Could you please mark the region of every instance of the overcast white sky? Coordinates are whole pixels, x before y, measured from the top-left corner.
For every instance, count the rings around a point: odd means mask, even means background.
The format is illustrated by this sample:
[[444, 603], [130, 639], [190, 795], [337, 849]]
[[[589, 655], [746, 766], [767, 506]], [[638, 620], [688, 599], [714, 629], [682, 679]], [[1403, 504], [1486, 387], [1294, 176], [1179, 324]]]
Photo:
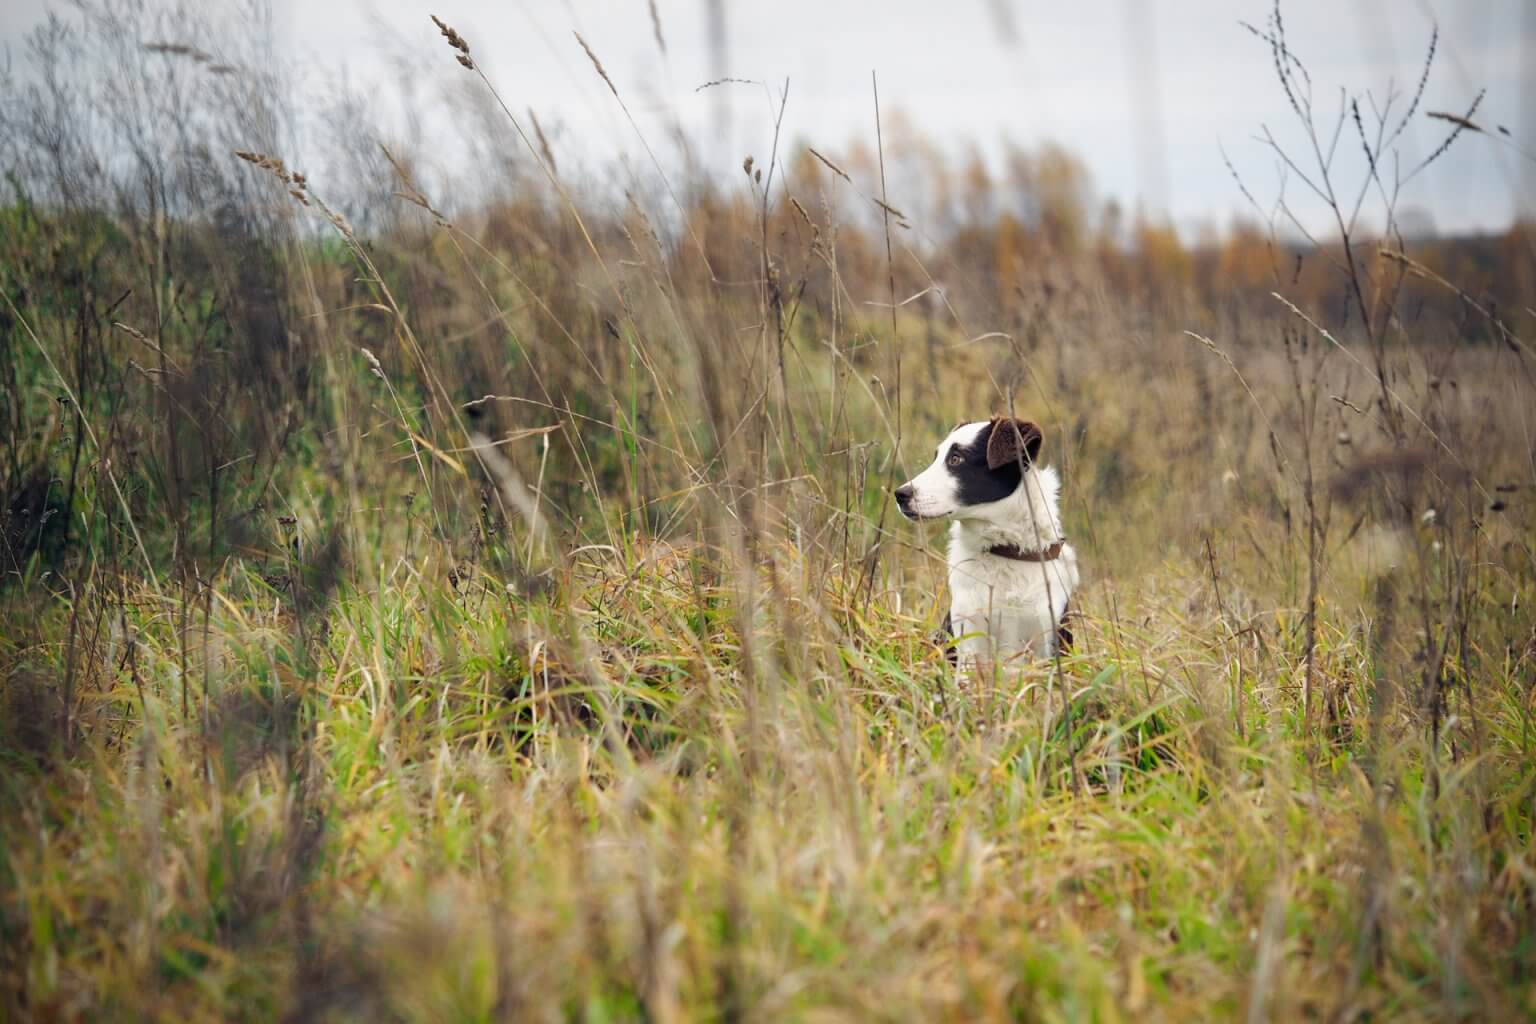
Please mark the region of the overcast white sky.
[[[856, 136], [873, 140], [870, 71], [878, 71], [883, 111], [903, 111], [941, 144], [996, 155], [1003, 140], [1060, 142], [1086, 160], [1099, 195], [1169, 213], [1182, 227], [1225, 222], [1245, 205], [1221, 159], [1220, 144], [1264, 200], [1275, 195], [1276, 162], [1252, 136], [1266, 122], [1287, 145], [1300, 142], [1266, 48], [1238, 25], [1240, 19], [1263, 24], [1268, 0], [879, 0], [783, 0], [718, 4], [725, 48], [712, 48], [710, 0], [655, 0], [666, 52], [657, 43], [647, 0], [327, 0], [272, 0], [296, 52], [327, 40], [328, 63], [342, 62], [353, 83], [366, 83], [384, 107], [403, 90], [423, 94], [432, 81], [460, 74], [427, 17], [435, 12], [469, 38], [477, 59], [516, 110], [532, 108], [554, 132], [557, 155], [571, 162], [635, 145], [635, 135], [571, 35], [579, 30], [599, 55], [653, 146], [665, 142], [668, 122], [679, 120], [708, 166], [729, 181], [748, 152], [766, 158], [773, 130], [764, 90], [743, 86], [695, 91], [720, 74], [790, 86], [785, 136], [835, 150]], [[1509, 128], [1514, 143], [1536, 152], [1536, 0], [1290, 0], [1283, 4], [1291, 46], [1308, 64], [1323, 111], [1340, 86], [1384, 96], [1389, 81], [1412, 88], [1434, 23], [1440, 26], [1440, 48], [1423, 109], [1462, 111], [1480, 87], [1489, 90], [1477, 121]], [[1444, 230], [1502, 228], [1533, 184], [1531, 160], [1491, 138], [1466, 137], [1406, 195]], [[13, 45], [54, 4], [43, 0], [0, 0], [0, 39]], [[1446, 126], [1420, 115], [1404, 139], [1404, 160], [1411, 164], [1432, 150]]]

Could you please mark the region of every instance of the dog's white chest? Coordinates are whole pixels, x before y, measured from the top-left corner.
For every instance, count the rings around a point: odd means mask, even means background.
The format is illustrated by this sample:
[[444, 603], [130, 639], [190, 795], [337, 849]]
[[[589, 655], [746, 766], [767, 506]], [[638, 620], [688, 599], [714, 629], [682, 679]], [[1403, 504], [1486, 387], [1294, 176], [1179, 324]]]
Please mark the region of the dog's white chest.
[[1046, 657], [1055, 653], [1057, 628], [1067, 610], [1069, 597], [1078, 584], [1077, 557], [1070, 545], [1063, 545], [1058, 558], [1037, 562], [1018, 561], [986, 553], [984, 545], [971, 543], [963, 529], [957, 529], [951, 539], [949, 579], [951, 595], [951, 622], [961, 660], [1003, 660], [1025, 653]]

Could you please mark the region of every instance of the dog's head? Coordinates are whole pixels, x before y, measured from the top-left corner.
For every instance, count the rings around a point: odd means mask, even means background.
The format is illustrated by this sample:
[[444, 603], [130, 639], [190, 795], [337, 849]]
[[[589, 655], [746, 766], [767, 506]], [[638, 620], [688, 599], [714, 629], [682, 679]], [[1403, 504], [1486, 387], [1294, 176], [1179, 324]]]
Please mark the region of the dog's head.
[[985, 514], [987, 508], [1014, 495], [1021, 485], [1024, 470], [1035, 463], [1044, 437], [1039, 427], [1032, 422], [997, 416], [989, 421], [966, 423], [955, 428], [938, 446], [934, 462], [923, 471], [894, 491], [900, 512], [909, 519], [964, 518]]

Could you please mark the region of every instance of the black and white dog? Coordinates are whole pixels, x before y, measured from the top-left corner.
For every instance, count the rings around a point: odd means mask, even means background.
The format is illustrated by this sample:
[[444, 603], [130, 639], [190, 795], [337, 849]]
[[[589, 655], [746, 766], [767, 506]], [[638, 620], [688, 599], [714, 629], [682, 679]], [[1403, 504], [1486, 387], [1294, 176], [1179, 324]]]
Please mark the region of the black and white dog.
[[1069, 601], [1079, 581], [1076, 553], [1064, 538], [1058, 512], [1059, 477], [1054, 469], [1037, 463], [1043, 437], [1040, 427], [1028, 421], [998, 417], [989, 421], [961, 424], [939, 444], [933, 464], [894, 492], [901, 513], [911, 520], [952, 519], [947, 566], [951, 599], [948, 622], [962, 667], [1024, 654], [1047, 657], [1070, 646]]

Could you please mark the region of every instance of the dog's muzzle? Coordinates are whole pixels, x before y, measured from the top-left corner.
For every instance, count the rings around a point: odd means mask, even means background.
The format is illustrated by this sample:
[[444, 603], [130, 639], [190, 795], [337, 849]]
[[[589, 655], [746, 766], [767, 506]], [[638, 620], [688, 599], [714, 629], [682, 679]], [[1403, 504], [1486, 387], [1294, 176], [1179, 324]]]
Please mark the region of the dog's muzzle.
[[905, 518], [916, 520], [918, 517], [911, 507], [915, 492], [912, 486], [909, 482], [895, 489], [894, 494], [899, 510]]

